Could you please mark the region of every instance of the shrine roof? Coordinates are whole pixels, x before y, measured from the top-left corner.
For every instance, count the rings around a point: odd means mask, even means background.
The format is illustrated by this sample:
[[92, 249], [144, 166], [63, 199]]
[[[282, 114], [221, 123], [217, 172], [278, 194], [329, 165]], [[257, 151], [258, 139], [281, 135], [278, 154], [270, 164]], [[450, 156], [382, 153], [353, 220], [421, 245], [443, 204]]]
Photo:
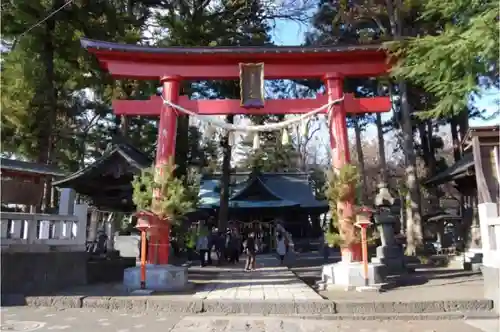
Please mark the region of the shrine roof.
[[448, 213], [444, 211], [438, 211], [431, 216], [431, 215], [427, 216], [423, 216], [426, 222], [441, 222], [454, 221], [458, 221], [462, 220], [462, 217], [457, 215]]
[[271, 173], [264, 173], [260, 177], [264, 183], [276, 194], [283, 199], [297, 201], [302, 207], [324, 207], [329, 205], [326, 201], [320, 201], [316, 199], [309, 181], [309, 174], [305, 173], [279, 173], [275, 174]]
[[442, 184], [462, 178], [473, 174], [474, 164], [474, 159], [472, 153], [466, 153], [462, 158], [452, 165], [441, 172], [433, 176], [424, 182], [425, 185], [429, 185], [434, 186]]
[[489, 143], [493, 145], [498, 145], [500, 140], [500, 125], [494, 125], [492, 126], [486, 126], [470, 127], [466, 133], [462, 143], [463, 147], [464, 145], [464, 150], [471, 148], [472, 144], [471, 142], [473, 137], [479, 137], [481, 143]]
[[47, 165], [38, 163], [28, 162], [17, 160], [5, 158], [0, 158], [0, 169], [10, 171], [21, 173], [37, 175], [45, 175], [58, 177], [62, 177], [68, 175], [56, 167], [51, 165]]
[[[86, 191], [92, 190], [96, 185], [100, 188], [104, 189], [105, 184], [100, 182], [101, 178], [99, 176], [109, 167], [116, 166], [116, 158], [123, 160], [129, 166], [137, 172], [142, 169], [152, 165], [152, 160], [146, 155], [128, 143], [120, 143], [114, 145], [109, 149], [103, 153], [101, 157], [91, 164], [72, 174], [65, 178], [53, 183], [54, 186], [63, 187], [70, 187], [83, 194], [90, 194]], [[96, 183], [96, 178], [98, 182]]]
[[[306, 173], [262, 173], [253, 177], [251, 173], [237, 173], [231, 175], [234, 183], [231, 188], [232, 194], [230, 198], [230, 207], [250, 208], [267, 207], [290, 207], [295, 206], [305, 208], [316, 208], [327, 209], [329, 204], [325, 201], [319, 201], [314, 197], [312, 189], [309, 183], [309, 175]], [[218, 207], [220, 199], [220, 192], [218, 189], [220, 185], [219, 177], [216, 174], [202, 180], [200, 190], [201, 205], [206, 208], [211, 207]], [[266, 191], [275, 197], [264, 200], [256, 201], [252, 201], [248, 199], [246, 191], [256, 182], [261, 186], [261, 190]]]

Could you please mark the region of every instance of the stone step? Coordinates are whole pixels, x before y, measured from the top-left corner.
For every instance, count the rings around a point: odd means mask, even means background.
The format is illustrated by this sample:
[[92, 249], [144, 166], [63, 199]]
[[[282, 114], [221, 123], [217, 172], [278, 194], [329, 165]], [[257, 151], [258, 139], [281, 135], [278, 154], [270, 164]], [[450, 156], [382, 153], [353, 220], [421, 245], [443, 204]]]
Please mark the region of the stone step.
[[145, 312], [143, 311], [171, 313], [221, 314], [274, 315], [316, 317], [323, 319], [347, 319], [351, 320], [364, 319], [450, 319], [493, 318], [498, 317], [498, 312], [493, 311], [493, 302], [486, 300], [439, 301], [388, 301], [382, 302], [376, 301], [368, 302], [358, 301], [354, 302], [342, 301], [314, 300], [293, 301], [255, 300], [207, 300], [182, 297], [154, 296], [123, 296], [119, 297], [99, 296], [82, 297], [70, 296], [44, 296], [40, 297], [20, 297], [18, 303], [13, 303], [12, 299], [2, 305], [27, 305], [33, 307], [103, 309], [110, 310], [122, 310], [130, 312]]
[[453, 300], [431, 301], [343, 301], [333, 301], [335, 305], [336, 314], [346, 314], [350, 315], [357, 314], [417, 314], [461, 312], [490, 313], [494, 311], [494, 304], [492, 300], [486, 299], [472, 299], [468, 300]]
[[387, 321], [391, 320], [396, 321], [405, 321], [428, 320], [472, 320], [495, 319], [499, 318], [499, 314], [492, 312], [461, 312], [458, 311], [454, 312], [424, 313], [389, 313], [367, 314], [341, 314], [319, 315], [296, 315], [297, 318], [309, 319], [332, 320], [344, 320], [348, 321], [359, 320], [367, 321], [374, 320]]

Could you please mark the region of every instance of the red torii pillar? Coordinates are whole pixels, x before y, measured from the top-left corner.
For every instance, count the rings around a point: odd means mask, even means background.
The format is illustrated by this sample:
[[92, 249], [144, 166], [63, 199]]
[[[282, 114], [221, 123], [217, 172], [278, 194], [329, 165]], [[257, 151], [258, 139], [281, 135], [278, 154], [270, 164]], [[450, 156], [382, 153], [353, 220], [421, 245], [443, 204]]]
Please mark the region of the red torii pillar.
[[[391, 109], [391, 100], [387, 97], [356, 98], [351, 94], [343, 94], [343, 78], [337, 74], [325, 76], [325, 83], [327, 87], [327, 95], [318, 94], [315, 99], [299, 99], [267, 100], [264, 109], [250, 109], [242, 108], [239, 100], [191, 100], [186, 96], [179, 96], [180, 77], [165, 77], [161, 80], [163, 87], [163, 98], [201, 115], [242, 114], [304, 114], [322, 106], [327, 103], [340, 98], [344, 95], [344, 101], [334, 106], [332, 117], [329, 123], [330, 139], [333, 167], [339, 169], [350, 161], [346, 119], [347, 113], [362, 113], [385, 112]], [[176, 127], [178, 111], [164, 104], [161, 97], [154, 96], [147, 100], [113, 100], [114, 113], [118, 115], [153, 116], [159, 116], [158, 138], [156, 164], [160, 166], [168, 162], [175, 154]], [[168, 263], [169, 227], [166, 223], [161, 227], [157, 227], [155, 232], [151, 234], [148, 251], [148, 263], [164, 264]], [[347, 218], [354, 215], [354, 206], [351, 202], [342, 206], [343, 218]]]
[[[156, 159], [155, 164], [157, 169], [159, 173], [163, 166], [169, 162], [174, 162], [175, 156], [175, 151], [177, 124], [177, 111], [169, 106], [163, 104], [158, 108], [159, 114], [158, 135]], [[153, 232], [151, 232], [148, 244], [148, 255], [147, 259], [149, 264], [168, 264], [169, 257], [170, 231], [171, 226], [168, 222], [160, 221], [154, 227]], [[163, 98], [177, 105], [179, 97], [181, 78], [177, 76], [169, 76], [161, 78]], [[160, 194], [159, 192], [153, 192], [153, 199], [158, 199]]]
[[[330, 145], [332, 153], [332, 164], [333, 168], [338, 170], [351, 162], [348, 139], [347, 122], [347, 115], [345, 106], [342, 102], [333, 106], [333, 112], [331, 116], [331, 120], [328, 124], [330, 133]], [[333, 101], [343, 96], [343, 77], [337, 73], [333, 73], [325, 75], [325, 83], [329, 101]], [[351, 199], [337, 202], [337, 212], [340, 220], [353, 220], [355, 215], [354, 204], [355, 197], [349, 198]], [[353, 252], [352, 248], [347, 248], [348, 252], [342, 251], [342, 260], [348, 260], [357, 259], [360, 257], [353, 257]], [[349, 251], [351, 257], [345, 257]]]

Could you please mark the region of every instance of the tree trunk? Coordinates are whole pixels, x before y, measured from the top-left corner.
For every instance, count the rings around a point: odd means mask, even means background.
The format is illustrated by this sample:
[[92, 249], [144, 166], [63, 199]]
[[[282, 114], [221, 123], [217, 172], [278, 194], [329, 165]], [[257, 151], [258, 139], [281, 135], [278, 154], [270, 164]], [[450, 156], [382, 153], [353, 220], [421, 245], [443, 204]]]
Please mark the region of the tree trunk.
[[458, 125], [456, 117], [453, 117], [450, 122], [450, 128], [452, 140], [454, 161], [456, 162], [461, 159], [461, 144], [458, 132], [458, 128], [457, 127]]
[[413, 130], [411, 120], [411, 110], [408, 102], [407, 83], [401, 80], [398, 82], [401, 99], [401, 104], [403, 135], [403, 144], [406, 157], [406, 165], [405, 169], [406, 185], [408, 191], [405, 204], [406, 212], [406, 232], [407, 244], [406, 251], [408, 255], [416, 255], [416, 249], [423, 244], [422, 225], [421, 218], [419, 185], [417, 181], [416, 160], [416, 156], [414, 150]]
[[[436, 165], [435, 150], [433, 142], [433, 129], [432, 120], [426, 120], [420, 122], [418, 126], [422, 149], [422, 157], [424, 161], [426, 171], [425, 172], [425, 178], [429, 178], [436, 174]], [[431, 186], [427, 188], [427, 195], [425, 204], [421, 204], [427, 209], [426, 213], [431, 213], [439, 208], [439, 200], [437, 188], [435, 186]]]
[[[432, 157], [430, 154], [430, 144], [427, 133], [426, 129], [426, 125], [425, 121], [420, 121], [417, 126], [421, 144], [421, 157], [424, 163], [425, 167], [424, 178], [428, 178], [433, 175], [433, 173], [430, 167]], [[433, 210], [430, 204], [431, 196], [431, 188], [424, 188], [428, 190], [421, 193], [421, 210], [424, 215]]]
[[460, 142], [464, 139], [467, 132], [469, 128], [469, 113], [467, 109], [463, 111], [458, 115], [458, 117], [457, 122], [459, 126], [460, 140]]
[[376, 124], [377, 130], [378, 146], [379, 158], [380, 174], [380, 178], [381, 182], [388, 184], [388, 180], [387, 165], [385, 151], [385, 141], [384, 137], [382, 121], [380, 113], [376, 113]]
[[[433, 125], [432, 120], [426, 120], [426, 129], [427, 139], [429, 143], [429, 157], [428, 170], [431, 175], [435, 175], [437, 172], [436, 149], [435, 150], [433, 135]], [[431, 209], [439, 209], [439, 199], [437, 187], [433, 186], [429, 188], [430, 201], [429, 201]]]
[[[416, 162], [416, 156], [414, 150], [414, 144], [411, 114], [411, 110], [408, 99], [408, 90], [407, 83], [403, 80], [399, 79], [397, 83], [399, 88], [401, 105], [403, 145], [405, 156], [406, 165], [405, 169], [406, 185], [408, 191], [404, 206], [406, 210], [406, 222], [407, 254], [412, 255], [416, 255], [416, 248], [422, 244], [423, 240], [421, 219], [419, 186], [417, 181]], [[391, 27], [392, 38], [397, 41], [402, 39], [403, 23], [401, 13], [403, 5], [402, 0], [386, 0], [387, 7], [387, 11]]]
[[128, 137], [129, 121], [128, 117], [126, 115], [122, 115], [120, 119], [120, 131], [123, 138], [127, 138]]
[[[232, 150], [229, 144], [229, 133], [226, 134], [222, 141], [222, 148], [223, 156], [222, 167], [222, 171], [220, 183], [220, 194], [219, 215], [218, 226], [219, 230], [224, 230], [228, 227], [229, 211], [229, 191], [231, 167], [231, 154]], [[234, 123], [234, 116], [230, 114], [227, 118], [227, 123]]]
[[179, 115], [177, 119], [176, 145], [175, 162], [177, 166], [175, 173], [177, 177], [185, 177], [187, 174], [187, 167], [188, 169], [187, 161], [189, 146], [188, 136], [189, 124], [189, 117], [186, 115]]
[[[45, 82], [43, 89], [40, 93], [44, 96], [42, 109], [39, 115], [41, 121], [39, 121], [40, 127], [38, 138], [39, 150], [37, 162], [43, 164], [51, 164], [52, 158], [52, 152], [54, 143], [53, 136], [53, 129], [56, 120], [57, 104], [57, 92], [55, 86], [55, 79], [54, 58], [55, 48], [53, 44], [53, 33], [55, 29], [55, 18], [51, 17], [45, 21], [45, 38], [43, 50], [41, 54], [45, 69]], [[44, 209], [51, 207], [52, 197], [52, 179], [50, 176], [45, 178], [43, 201], [43, 205]], [[61, 6], [61, 0], [54, 0], [52, 3], [52, 12]]]
[[368, 201], [367, 195], [366, 174], [365, 170], [364, 157], [361, 138], [361, 128], [359, 124], [359, 117], [354, 115], [353, 119], [355, 134], [356, 149], [358, 162], [359, 171], [361, 182], [361, 195], [360, 199], [362, 200], [361, 205], [366, 204]]

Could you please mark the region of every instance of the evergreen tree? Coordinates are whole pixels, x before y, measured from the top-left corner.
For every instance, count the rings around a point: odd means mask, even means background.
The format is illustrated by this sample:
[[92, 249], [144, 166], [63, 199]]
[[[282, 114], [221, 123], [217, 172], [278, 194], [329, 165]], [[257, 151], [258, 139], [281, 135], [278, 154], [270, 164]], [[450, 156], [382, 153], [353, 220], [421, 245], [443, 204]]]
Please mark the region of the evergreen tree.
[[[85, 120], [86, 115], [93, 113], [103, 117], [111, 110], [101, 104], [102, 98], [111, 81], [100, 70], [98, 66], [80, 46], [79, 38], [83, 36], [99, 39], [132, 41], [139, 39], [148, 11], [138, 2], [134, 18], [128, 15], [125, 3], [113, 1], [104, 2], [92, 1], [80, 3], [57, 0], [40, 0], [36, 1], [11, 1], [2, 4], [3, 40], [11, 47], [5, 54], [2, 65], [2, 144], [2, 150], [42, 163], [61, 163], [61, 168], [74, 168], [79, 166], [72, 160], [84, 160], [86, 146], [74, 141], [75, 137], [86, 140], [93, 124]], [[45, 205], [48, 206], [51, 200], [50, 179], [46, 186]], [[85, 89], [90, 89], [97, 98], [93, 100], [84, 94]]]
[[396, 75], [404, 77], [420, 85], [427, 91], [435, 95], [433, 106], [420, 116], [433, 118], [459, 114], [468, 108], [471, 96], [475, 98], [479, 97], [482, 88], [499, 85], [499, 75], [498, 60], [500, 56], [499, 46], [500, 25], [498, 21], [498, 14], [500, 10], [499, 1], [425, 0], [420, 20], [424, 22], [432, 22], [439, 26], [435, 34], [424, 35], [404, 40], [399, 43], [391, 45], [400, 61], [394, 71]]

